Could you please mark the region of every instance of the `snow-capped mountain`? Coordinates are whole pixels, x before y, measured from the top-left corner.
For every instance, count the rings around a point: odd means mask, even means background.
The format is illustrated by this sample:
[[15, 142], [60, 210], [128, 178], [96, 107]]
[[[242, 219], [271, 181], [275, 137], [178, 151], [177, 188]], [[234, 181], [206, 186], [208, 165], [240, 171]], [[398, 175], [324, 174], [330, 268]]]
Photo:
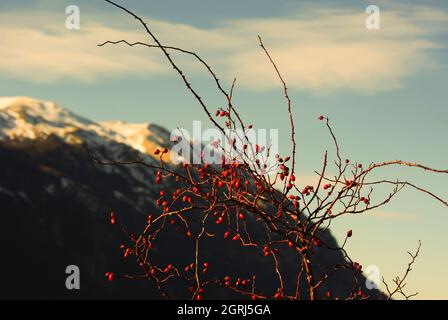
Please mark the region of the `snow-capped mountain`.
[[[98, 123], [79, 116], [51, 102], [22, 97], [9, 98], [0, 98], [0, 195], [2, 226], [6, 226], [0, 233], [0, 241], [3, 245], [2, 262], [0, 266], [0, 298], [117, 298], [158, 297], [147, 284], [118, 284], [114, 287], [108, 286], [104, 279], [105, 270], [130, 271], [132, 266], [125, 267], [118, 246], [126, 238], [108, 225], [108, 216], [113, 209], [130, 228], [141, 226], [149, 211], [156, 210], [154, 205], [156, 196], [153, 173], [141, 166], [102, 166], [94, 163], [84, 146], [104, 160], [134, 160], [137, 155], [149, 163], [156, 163], [157, 159], [151, 156], [155, 147], [169, 147], [169, 132], [154, 124], [130, 124], [122, 122], [112, 122]], [[73, 263], [81, 269], [83, 291], [69, 291], [64, 288], [65, 268]]]
[[[153, 165], [159, 162], [153, 155], [156, 148], [170, 148], [169, 132], [159, 126], [147, 123], [139, 124], [128, 123], [120, 121], [95, 122], [77, 115], [51, 101], [46, 101], [25, 97], [6, 97], [0, 99], [0, 141], [7, 145], [18, 147], [33, 148], [38, 152], [47, 148], [50, 143], [62, 146], [70, 146], [73, 150], [77, 150], [87, 156], [84, 146], [101, 158], [106, 161], [122, 161], [135, 160], [136, 156]], [[132, 203], [136, 210], [146, 211], [149, 193], [153, 186], [148, 186], [149, 174], [144, 168], [135, 166], [120, 167], [114, 166], [102, 166], [97, 169], [110, 174], [120, 174], [122, 178], [128, 179], [129, 189], [133, 197], [118, 189], [111, 190], [111, 194], [122, 201]], [[66, 176], [60, 176], [60, 185], [63, 186], [70, 182], [70, 178]], [[54, 190], [54, 185], [45, 186], [49, 191]], [[7, 190], [0, 185], [0, 192]], [[165, 160], [169, 161], [168, 156]]]
[[152, 154], [156, 148], [169, 146], [169, 133], [158, 126], [146, 123], [140, 124], [133, 124], [120, 121], [100, 122], [94, 122], [79, 116], [53, 102], [38, 100], [26, 97], [6, 97], [0, 99], [0, 140], [45, 139], [51, 135], [59, 137], [64, 141], [71, 144], [78, 144], [87, 143], [93, 145], [108, 145], [112, 142], [126, 145], [144, 154]]

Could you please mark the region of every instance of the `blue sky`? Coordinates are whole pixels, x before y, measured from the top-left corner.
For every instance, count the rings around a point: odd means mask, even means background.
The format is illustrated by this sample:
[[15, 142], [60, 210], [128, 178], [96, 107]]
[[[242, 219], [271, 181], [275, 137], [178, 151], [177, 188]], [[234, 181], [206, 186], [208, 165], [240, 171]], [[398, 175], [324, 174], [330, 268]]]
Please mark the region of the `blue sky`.
[[[312, 170], [320, 168], [323, 151], [332, 149], [328, 134], [316, 117], [322, 113], [329, 116], [342, 144], [342, 151], [348, 158], [365, 163], [397, 159], [420, 162], [443, 169], [447, 168], [448, 72], [448, 2], [442, 1], [376, 1], [381, 11], [381, 30], [367, 31], [364, 24], [366, 1], [321, 1], [317, 2], [252, 0], [240, 1], [121, 1], [145, 17], [164, 44], [177, 45], [196, 51], [207, 58], [228, 86], [235, 75], [237, 82], [234, 102], [248, 120], [260, 128], [280, 128], [281, 150], [287, 151], [289, 134], [282, 91], [257, 43], [257, 34], [261, 35], [288, 82], [294, 103], [298, 132], [299, 154], [298, 170], [303, 181], [310, 181]], [[154, 122], [173, 130], [177, 126], [190, 128], [193, 120], [206, 120], [201, 110], [157, 52], [127, 47], [95, 47], [101, 41], [122, 39], [145, 40], [145, 36], [134, 20], [102, 1], [42, 1], [13, 1], [0, 3], [0, 96], [24, 95], [54, 101], [80, 114], [98, 121], [118, 119], [133, 122]], [[365, 265], [378, 265], [387, 280], [404, 271], [407, 262], [406, 251], [414, 248], [419, 239], [423, 241], [422, 254], [409, 281], [409, 290], [420, 291], [420, 298], [448, 298], [448, 278], [444, 270], [448, 260], [447, 242], [448, 209], [425, 196], [410, 190], [402, 193], [394, 203], [373, 214], [344, 218], [333, 226], [333, 231], [340, 240], [349, 227], [355, 231], [349, 246], [351, 255]], [[384, 177], [406, 177], [448, 199], [446, 177], [400, 168], [384, 171]], [[213, 109], [224, 103], [209, 82], [206, 74], [191, 60], [181, 56], [176, 56]], [[81, 11], [81, 30], [73, 31], [65, 29], [65, 6], [77, 4]]]

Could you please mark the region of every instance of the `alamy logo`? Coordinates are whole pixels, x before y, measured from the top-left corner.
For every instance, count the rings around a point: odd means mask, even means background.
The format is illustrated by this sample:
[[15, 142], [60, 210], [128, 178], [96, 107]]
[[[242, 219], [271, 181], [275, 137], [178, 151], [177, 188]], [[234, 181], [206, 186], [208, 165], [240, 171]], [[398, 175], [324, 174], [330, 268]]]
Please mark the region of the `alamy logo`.
[[80, 271], [78, 266], [74, 265], [69, 265], [68, 267], [67, 265], [65, 272], [68, 276], [66, 279], [65, 284], [67, 289], [70, 290], [79, 290], [80, 288]]
[[68, 16], [67, 17], [65, 23], [66, 28], [69, 30], [79, 30], [80, 28], [80, 10], [78, 6], [74, 5], [70, 5], [68, 6], [67, 6], [65, 11]]
[[185, 129], [172, 130], [170, 140], [175, 143], [171, 150], [171, 161], [175, 164], [187, 163], [192, 164], [228, 164], [245, 162], [253, 165], [254, 169], [258, 171], [262, 174], [267, 174], [278, 170], [277, 166], [278, 162], [279, 136], [278, 129], [258, 129], [256, 130], [251, 127], [246, 129], [227, 129], [223, 131], [215, 128], [210, 128], [203, 131], [200, 121], [193, 121], [193, 134]]
[[367, 5], [365, 12], [367, 15], [365, 22], [365, 25], [368, 30], [379, 30], [380, 28], [380, 10], [378, 6], [374, 5], [369, 5], [368, 7]]

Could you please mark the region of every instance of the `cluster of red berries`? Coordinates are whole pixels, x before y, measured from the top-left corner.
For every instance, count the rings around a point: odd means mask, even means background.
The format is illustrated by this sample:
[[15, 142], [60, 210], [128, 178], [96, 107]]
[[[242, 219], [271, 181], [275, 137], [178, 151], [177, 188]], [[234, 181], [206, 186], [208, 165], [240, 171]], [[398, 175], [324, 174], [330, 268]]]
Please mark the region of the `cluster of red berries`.
[[[258, 219], [250, 219], [250, 212], [243, 205], [230, 208], [225, 205], [227, 201], [244, 201], [245, 197], [253, 197], [258, 194], [273, 197], [277, 192], [272, 185], [268, 184], [250, 171], [250, 166], [246, 163], [230, 162], [223, 155], [220, 170], [208, 164], [201, 165], [183, 164], [184, 175], [181, 181], [180, 176], [160, 169], [155, 175], [156, 183], [161, 184], [163, 178], [167, 180], [175, 178], [180, 186], [172, 193], [162, 188], [154, 204], [162, 210], [160, 215], [147, 214], [147, 230], [151, 230], [144, 237], [140, 236], [138, 241], [132, 236], [131, 240], [141, 251], [144, 247], [147, 251], [154, 249], [155, 236], [167, 225], [176, 225], [179, 232], [189, 238], [199, 239], [199, 232], [193, 231], [190, 225], [192, 220], [200, 220], [193, 214], [188, 215], [180, 213], [198, 209], [205, 228], [209, 228], [209, 215], [213, 224], [225, 229], [221, 231], [224, 239], [230, 239], [242, 247], [247, 245], [259, 247], [265, 257], [273, 257], [272, 261], [277, 261], [283, 245], [296, 251], [301, 255], [305, 248], [322, 247], [323, 243], [316, 235], [310, 234], [301, 238], [297, 233], [286, 235], [282, 240], [275, 243], [262, 244], [255, 241], [247, 234], [246, 225]], [[194, 299], [201, 300], [204, 294], [204, 288], [211, 280], [204, 280], [209, 277], [209, 263], [205, 261], [199, 267], [193, 262], [180, 269], [186, 274], [181, 273], [171, 262], [164, 267], [156, 267], [153, 260], [149, 269], [150, 276], [159, 281], [165, 281], [182, 277], [195, 280], [199, 285], [188, 288]], [[246, 293], [253, 299], [267, 298], [282, 299], [286, 297], [282, 287], [269, 296], [254, 293], [254, 289], [244, 291], [249, 284], [255, 285], [255, 277], [251, 279], [236, 278], [232, 283], [230, 277], [226, 276], [223, 283], [225, 287]], [[277, 155], [279, 179], [284, 182], [288, 191], [294, 188], [297, 178], [288, 165], [291, 157], [281, 157]], [[311, 185], [307, 185], [301, 191], [297, 190], [300, 195], [289, 194], [285, 199], [292, 203], [297, 212], [301, 211], [299, 203], [302, 199], [306, 208], [306, 202], [301, 196], [308, 196], [317, 191]], [[277, 203], [277, 221], [282, 223], [290, 218], [288, 206], [282, 203]], [[125, 259], [132, 255], [140, 255], [134, 249], [121, 245]], [[261, 152], [265, 150], [263, 146], [255, 145], [256, 152]], [[332, 188], [332, 184], [328, 183], [323, 185], [323, 190], [328, 190]], [[116, 223], [116, 215], [112, 212], [110, 218], [112, 224]], [[114, 280], [114, 273], [107, 272], [108, 281]], [[168, 150], [158, 149], [158, 154], [165, 154]], [[356, 184], [352, 181], [345, 181], [348, 187]], [[348, 239], [353, 235], [350, 229], [347, 233]], [[226, 116], [225, 111], [220, 110], [219, 115]], [[194, 279], [199, 275], [205, 279]], [[351, 268], [359, 268], [356, 264]], [[166, 225], [164, 217], [168, 218]], [[327, 299], [332, 296], [326, 295]]]
[[229, 115], [230, 114], [226, 111], [222, 109], [219, 109], [215, 112], [215, 116], [218, 117], [218, 116], [221, 117], [225, 117]]
[[304, 187], [301, 192], [302, 194], [308, 196], [313, 192], [314, 188], [313, 186], [309, 185], [308, 185]]
[[164, 147], [166, 148], [161, 149], [157, 148], [154, 152], [154, 155], [160, 155], [167, 154], [169, 150], [167, 149], [169, 148]]

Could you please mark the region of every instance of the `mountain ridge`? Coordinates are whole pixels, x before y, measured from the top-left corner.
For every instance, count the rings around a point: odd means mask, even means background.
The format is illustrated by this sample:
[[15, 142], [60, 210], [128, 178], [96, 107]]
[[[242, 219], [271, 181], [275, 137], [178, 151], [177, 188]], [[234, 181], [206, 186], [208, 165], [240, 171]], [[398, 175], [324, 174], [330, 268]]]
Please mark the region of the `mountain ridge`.
[[[166, 147], [169, 143], [169, 132], [165, 130], [161, 127], [150, 123], [143, 123], [139, 124], [120, 121], [111, 121], [95, 122], [83, 117], [79, 116], [51, 101], [40, 100], [22, 96], [16, 97], [0, 97], [0, 123], [1, 129], [0, 139], [7, 139], [11, 140], [18, 139], [40, 139], [48, 137], [50, 135], [56, 135], [62, 138], [67, 142], [73, 144], [79, 144], [93, 142], [91, 141], [83, 141], [77, 133], [79, 131], [92, 134], [90, 139], [94, 140], [96, 136], [95, 144], [113, 142], [125, 144], [142, 153], [143, 154], [152, 155], [156, 148], [162, 146]], [[106, 140], [101, 143], [98, 138]], [[89, 139], [85, 134], [82, 138]]]

